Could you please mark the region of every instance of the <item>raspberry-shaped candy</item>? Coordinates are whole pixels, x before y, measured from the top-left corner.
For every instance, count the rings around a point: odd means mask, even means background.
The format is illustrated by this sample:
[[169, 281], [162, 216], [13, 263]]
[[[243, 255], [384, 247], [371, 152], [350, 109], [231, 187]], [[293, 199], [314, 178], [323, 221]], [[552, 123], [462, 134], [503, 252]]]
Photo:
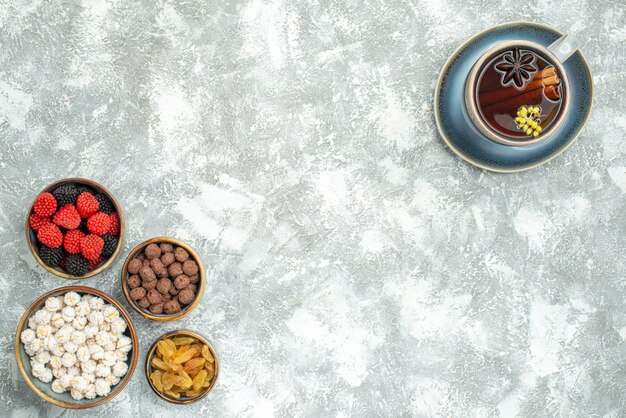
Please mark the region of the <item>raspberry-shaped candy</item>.
[[66, 233], [63, 240], [63, 247], [67, 253], [72, 254], [77, 254], [81, 252], [80, 242], [85, 235], [82, 231], [75, 229], [77, 230], [71, 230]]
[[57, 225], [50, 223], [40, 228], [37, 234], [37, 237], [40, 242], [48, 247], [53, 248], [57, 248], [61, 246], [63, 239], [63, 235], [61, 231]]
[[88, 260], [88, 269], [89, 271], [93, 270], [103, 261], [103, 257], [99, 257], [96, 259], [92, 260]]
[[100, 192], [95, 195], [95, 196], [99, 203], [99, 210], [107, 214], [110, 214], [115, 211], [115, 207], [114, 206], [110, 200], [104, 193]]
[[60, 262], [63, 257], [63, 248], [50, 248], [44, 245], [42, 245], [39, 250], [39, 255], [43, 262], [47, 265], [52, 267], [56, 267]]
[[87, 225], [88, 230], [93, 234], [99, 235], [103, 235], [107, 233], [110, 227], [110, 217], [105, 213], [99, 212], [88, 218]]
[[57, 201], [53, 194], [46, 192], [39, 194], [36, 199], [33, 205], [33, 209], [36, 214], [41, 217], [48, 217], [52, 215], [56, 212], [57, 206]]
[[99, 202], [91, 193], [87, 192], [82, 192], [78, 197], [76, 207], [78, 212], [82, 218], [88, 218], [92, 215], [98, 212], [99, 206]]
[[81, 276], [88, 272], [88, 261], [82, 256], [78, 254], [74, 254], [69, 256], [65, 259], [61, 261], [60, 266], [64, 268], [69, 274], [76, 276]]
[[120, 220], [119, 216], [117, 212], [113, 212], [110, 216], [109, 214], [110, 220], [110, 227], [108, 233], [115, 236], [118, 236], [120, 232]]
[[74, 206], [70, 204], [64, 206], [54, 215], [53, 220], [54, 223], [66, 229], [76, 229], [80, 224], [80, 216], [78, 212]]
[[84, 258], [91, 261], [96, 260], [100, 257], [104, 244], [103, 239], [98, 236], [93, 234], [89, 234], [82, 238], [80, 242], [81, 252]]
[[52, 193], [57, 200], [59, 207], [63, 206], [67, 204], [75, 204], [77, 198], [79, 194], [78, 188], [73, 184], [64, 184], [55, 189]]
[[34, 213], [29, 217], [29, 223], [31, 228], [35, 231], [37, 231], [42, 227], [50, 223], [50, 222], [49, 218], [45, 217], [41, 217]]

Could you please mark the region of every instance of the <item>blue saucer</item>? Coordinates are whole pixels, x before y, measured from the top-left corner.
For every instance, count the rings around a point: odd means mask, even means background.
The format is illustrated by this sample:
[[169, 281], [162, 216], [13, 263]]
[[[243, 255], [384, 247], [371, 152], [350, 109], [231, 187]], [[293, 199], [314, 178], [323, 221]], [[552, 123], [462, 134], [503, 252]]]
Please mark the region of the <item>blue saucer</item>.
[[435, 93], [435, 118], [441, 136], [452, 151], [471, 164], [484, 169], [501, 172], [515, 172], [533, 168], [549, 161], [557, 156], [575, 142], [587, 120], [591, 110], [593, 91], [591, 71], [583, 55], [578, 51], [565, 62], [564, 67], [570, 80], [570, 109], [563, 122], [549, 138], [537, 144], [519, 147], [498, 144], [488, 139], [474, 127], [465, 108], [464, 93], [465, 81], [473, 65], [484, 52], [504, 41], [517, 40], [528, 40], [547, 46], [563, 35], [559, 32], [544, 25], [522, 22], [515, 22], [497, 26], [480, 33], [469, 40], [457, 49], [445, 65], [440, 75]]

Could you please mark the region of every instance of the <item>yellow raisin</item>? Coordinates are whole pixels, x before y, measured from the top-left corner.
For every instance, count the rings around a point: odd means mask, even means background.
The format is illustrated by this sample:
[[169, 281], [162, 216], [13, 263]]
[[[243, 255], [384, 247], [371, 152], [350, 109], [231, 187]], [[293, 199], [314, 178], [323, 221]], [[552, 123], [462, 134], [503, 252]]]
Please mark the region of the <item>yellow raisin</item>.
[[164, 373], [161, 380], [162, 380], [163, 389], [166, 391], [170, 390], [174, 384], [174, 375], [173, 375], [168, 372], [167, 372], [165, 373]]
[[207, 345], [203, 345], [202, 350], [202, 355], [207, 361], [208, 362], [212, 363], [214, 362], [214, 358]]
[[166, 390], [165, 393], [169, 396], [173, 398], [178, 399], [180, 398], [180, 393], [170, 390]]
[[193, 379], [193, 390], [197, 391], [201, 388], [206, 378], [207, 374], [208, 374], [206, 370], [201, 370]]
[[172, 358], [175, 355], [176, 351], [175, 346], [173, 350], [172, 351], [171, 345], [167, 343], [172, 341], [170, 340], [162, 340], [164, 341], [160, 341], [157, 345], [157, 351], [161, 356], [164, 359]]
[[155, 387], [159, 392], [163, 392], [163, 384], [161, 380], [162, 372], [158, 370], [153, 372], [150, 376], [150, 378], [152, 382]]
[[173, 358], [174, 363], [180, 364], [184, 363], [194, 357], [196, 353], [196, 349], [192, 347], [180, 354], [176, 353], [178, 354]]
[[151, 364], [153, 367], [164, 371], [168, 371], [172, 369], [168, 366], [168, 364], [158, 357], [156, 356], [155, 355], [152, 359]]
[[192, 337], [182, 336], [180, 337], [176, 337], [172, 339], [172, 341], [175, 345], [176, 346], [188, 345], [196, 343], [197, 340]]
[[185, 363], [184, 368], [185, 366], [185, 370], [190, 369], [201, 368], [203, 367], [206, 360], [204, 358], [200, 357], [194, 357]]
[[178, 386], [183, 389], [187, 389], [187, 388], [191, 387], [192, 383], [191, 379], [187, 379], [179, 375], [172, 375], [171, 379], [174, 385]]
[[190, 391], [186, 391], [185, 394], [187, 397], [191, 397], [194, 398], [198, 396], [201, 392], [198, 390], [192, 390]]
[[171, 360], [165, 360], [165, 363], [169, 369], [170, 370], [174, 372], [177, 372], [182, 369], [182, 366], [179, 364], [175, 363]]

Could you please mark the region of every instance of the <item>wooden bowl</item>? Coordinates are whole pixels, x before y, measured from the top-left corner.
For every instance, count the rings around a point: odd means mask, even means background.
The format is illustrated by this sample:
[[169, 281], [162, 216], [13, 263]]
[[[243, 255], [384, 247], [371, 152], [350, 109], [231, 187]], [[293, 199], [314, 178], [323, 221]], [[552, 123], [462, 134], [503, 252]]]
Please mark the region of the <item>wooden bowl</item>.
[[[178, 320], [189, 314], [200, 302], [203, 296], [206, 285], [206, 274], [204, 266], [197, 252], [181, 241], [177, 239], [169, 237], [155, 237], [141, 243], [134, 248], [127, 257], [123, 266], [121, 274], [121, 281], [123, 292], [130, 306], [138, 313], [144, 317], [152, 320], [162, 322]], [[161, 243], [167, 243], [184, 248], [196, 262], [198, 266], [199, 281], [195, 300], [190, 304], [184, 307], [180, 311], [173, 314], [154, 314], [138, 305], [130, 296], [130, 289], [126, 281], [130, 275], [128, 272], [128, 266], [131, 261], [150, 244], [159, 244]]]
[[[90, 287], [80, 286], [66, 286], [47, 292], [32, 303], [26, 310], [19, 322], [15, 338], [14, 347], [18, 369], [29, 387], [41, 398], [50, 403], [64, 408], [75, 409], [83, 409], [95, 407], [104, 404], [120, 393], [129, 382], [135, 370], [137, 364], [139, 349], [138, 337], [130, 316], [120, 303], [106, 293]], [[77, 292], [82, 295], [87, 294], [99, 297], [115, 307], [126, 322], [127, 328], [124, 334], [131, 338], [133, 347], [129, 353], [127, 374], [123, 376], [118, 384], [113, 387], [108, 395], [103, 397], [97, 397], [91, 400], [85, 399], [78, 401], [73, 399], [68, 392], [59, 394], [52, 391], [50, 383], [43, 383], [31, 375], [30, 359], [24, 350], [24, 346], [20, 339], [21, 333], [27, 326], [29, 318], [44, 305], [47, 298], [64, 294], [71, 291]]]
[[[220, 361], [213, 347], [205, 337], [195, 332], [187, 330], [176, 330], [167, 333], [159, 337], [152, 345], [148, 351], [146, 356], [145, 371], [148, 382], [153, 391], [161, 398], [169, 402], [176, 404], [189, 404], [197, 402], [208, 395], [214, 387], [219, 376], [220, 366]], [[215, 360], [214, 364], [215, 374], [210, 385], [206, 388], [196, 397], [183, 397], [176, 399], [158, 391], [151, 381], [150, 376], [153, 371], [151, 364], [152, 359], [155, 355], [158, 342], [167, 338], [172, 338], [179, 336], [188, 336], [198, 339], [201, 343], [206, 344]]]
[[120, 233], [118, 239], [118, 244], [113, 254], [96, 268], [81, 276], [74, 276], [69, 274], [59, 267], [51, 267], [45, 264], [39, 256], [38, 245], [35, 231], [30, 227], [29, 218], [33, 211], [34, 199], [29, 209], [26, 219], [26, 233], [28, 245], [34, 257], [41, 266], [49, 272], [62, 278], [79, 280], [94, 276], [108, 268], [115, 260], [118, 256], [123, 246], [125, 231], [125, 223], [122, 209], [119, 203], [109, 191], [102, 185], [92, 180], [81, 178], [66, 178], [51, 184], [37, 194], [37, 196], [41, 193], [46, 192], [50, 192], [60, 186], [68, 183], [81, 184], [92, 188], [105, 194], [113, 204], [120, 219]]

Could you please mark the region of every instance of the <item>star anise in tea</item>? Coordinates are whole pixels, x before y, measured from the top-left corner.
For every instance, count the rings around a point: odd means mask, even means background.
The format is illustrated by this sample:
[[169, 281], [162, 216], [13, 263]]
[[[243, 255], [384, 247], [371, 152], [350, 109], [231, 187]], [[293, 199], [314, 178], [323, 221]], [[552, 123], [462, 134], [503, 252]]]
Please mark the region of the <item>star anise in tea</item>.
[[513, 84], [516, 88], [521, 89], [525, 86], [526, 82], [530, 80], [532, 75], [537, 72], [537, 67], [534, 65], [535, 57], [532, 53], [522, 53], [519, 48], [516, 48], [502, 55], [502, 60], [495, 64], [495, 69], [502, 74], [501, 83], [505, 87]]

